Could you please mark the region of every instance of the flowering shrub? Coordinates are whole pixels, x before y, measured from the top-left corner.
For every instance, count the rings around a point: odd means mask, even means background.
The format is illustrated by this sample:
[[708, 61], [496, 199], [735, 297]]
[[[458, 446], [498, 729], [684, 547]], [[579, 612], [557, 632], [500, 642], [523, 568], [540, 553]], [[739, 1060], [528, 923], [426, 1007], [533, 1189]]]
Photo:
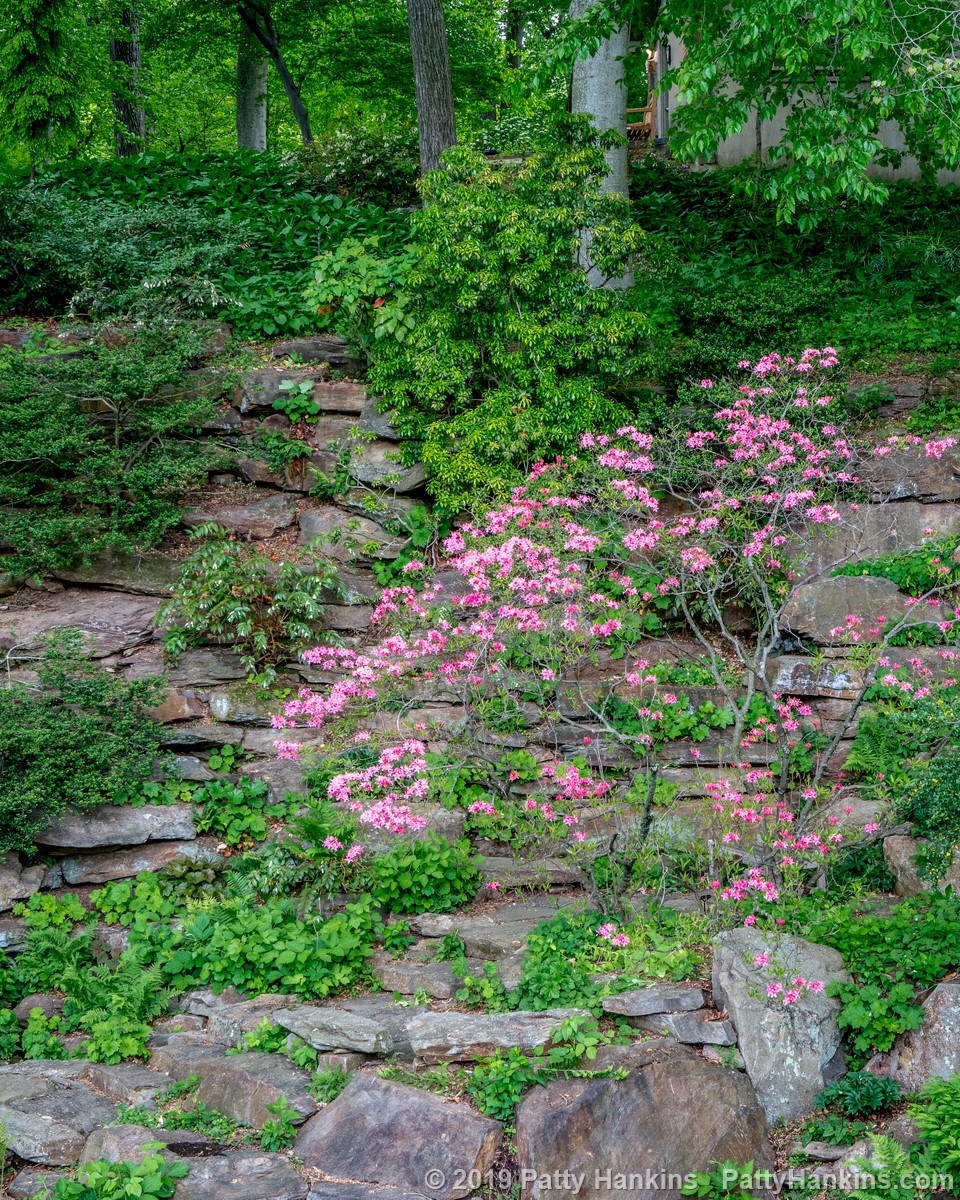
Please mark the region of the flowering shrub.
[[[837, 358], [830, 348], [740, 364], [750, 375], [743, 385], [700, 383], [719, 404], [712, 426], [690, 432], [681, 446], [624, 425], [613, 435], [584, 435], [580, 453], [538, 465], [508, 503], [460, 526], [444, 543], [451, 570], [432, 576], [418, 560], [405, 565], [409, 582], [384, 590], [372, 614], [378, 641], [363, 647], [318, 646], [303, 657], [335, 677], [324, 690], [302, 689], [275, 719], [282, 756], [301, 753], [291, 730], [304, 726], [325, 729], [327, 753], [362, 744], [378, 755], [368, 766], [332, 777], [327, 792], [367, 825], [399, 833], [420, 827], [419, 802], [444, 795], [443, 775], [452, 767], [478, 772], [485, 785], [464, 807], [490, 833], [498, 820], [515, 829], [519, 815], [542, 832], [541, 843], [570, 856], [603, 912], [618, 914], [641, 846], [649, 832], [659, 777], [665, 765], [698, 766], [704, 751], [672, 741], [690, 729], [673, 714], [699, 712], [655, 669], [666, 648], [649, 631], [666, 598], [711, 675], [717, 703], [701, 736], [725, 729], [703, 760], [702, 786], [709, 799], [716, 890], [742, 907], [804, 890], [824, 877], [825, 861], [844, 840], [838, 814], [824, 811], [843, 789], [829, 773], [849, 723], [826, 736], [811, 706], [773, 691], [767, 667], [780, 637], [780, 621], [811, 526], [837, 527], [845, 520], [838, 500], [857, 486], [857, 449], [824, 412], [833, 400], [824, 383]], [[923, 614], [906, 608], [902, 619], [862, 629], [856, 614], [848, 619], [849, 642], [862, 656], [865, 694], [883, 663], [882, 645], [904, 628], [925, 623]], [[534, 753], [532, 779], [498, 766], [518, 740]], [[378, 716], [384, 709], [403, 713], [393, 724], [403, 735], [390, 738]], [[872, 822], [860, 835], [869, 839], [882, 831]], [[737, 864], [746, 860], [751, 870], [738, 878]]]

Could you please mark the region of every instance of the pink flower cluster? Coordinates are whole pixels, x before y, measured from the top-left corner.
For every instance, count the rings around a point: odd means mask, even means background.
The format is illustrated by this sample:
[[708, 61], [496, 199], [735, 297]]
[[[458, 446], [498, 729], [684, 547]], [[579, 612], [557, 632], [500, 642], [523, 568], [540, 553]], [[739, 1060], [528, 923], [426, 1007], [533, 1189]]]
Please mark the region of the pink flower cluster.
[[604, 923], [597, 930], [597, 936], [604, 940], [610, 941], [613, 946], [620, 948], [624, 947], [630, 944], [630, 939], [628, 935], [617, 931], [616, 925], [612, 923]]

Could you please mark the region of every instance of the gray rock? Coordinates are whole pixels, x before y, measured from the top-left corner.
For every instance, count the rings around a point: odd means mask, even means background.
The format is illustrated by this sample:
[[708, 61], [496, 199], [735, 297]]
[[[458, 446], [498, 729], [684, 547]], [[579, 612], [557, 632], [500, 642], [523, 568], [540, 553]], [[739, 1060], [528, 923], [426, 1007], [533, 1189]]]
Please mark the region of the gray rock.
[[272, 1022], [277, 1010], [286, 1009], [297, 1002], [297, 996], [282, 994], [265, 994], [252, 999], [225, 1005], [217, 1005], [210, 1011], [206, 1034], [212, 1040], [235, 1046], [241, 1039], [242, 1034], [254, 1030], [263, 1019]]
[[943, 877], [937, 881], [922, 877], [914, 859], [928, 842], [907, 836], [893, 836], [883, 839], [883, 850], [886, 866], [896, 880], [895, 890], [898, 895], [905, 897], [917, 896], [925, 892], [944, 891], [950, 886], [956, 892], [960, 892], [960, 863], [955, 855]]
[[390, 533], [375, 521], [363, 516], [353, 516], [330, 504], [303, 512], [299, 521], [300, 532], [299, 541], [301, 545], [307, 545], [319, 537], [324, 539], [322, 549], [325, 554], [337, 561], [347, 563], [357, 558], [388, 561], [398, 557], [408, 542], [408, 538]]
[[96, 854], [66, 857], [62, 862], [64, 880], [71, 885], [88, 884], [99, 884], [116, 879], [130, 878], [143, 871], [159, 871], [177, 858], [187, 858], [194, 862], [217, 863], [221, 858], [212, 847], [212, 838], [201, 841], [168, 841], [147, 843], [137, 848]]
[[227, 1046], [206, 1041], [200, 1033], [183, 1032], [165, 1035], [163, 1043], [152, 1047], [149, 1062], [151, 1068], [176, 1080], [183, 1080], [192, 1075], [198, 1075], [205, 1066], [224, 1058]]
[[148, 1151], [143, 1150], [146, 1143], [159, 1142], [166, 1148], [159, 1151], [168, 1162], [178, 1161], [182, 1152], [191, 1156], [206, 1153], [220, 1153], [220, 1149], [198, 1132], [187, 1130], [178, 1131], [134, 1125], [114, 1125], [96, 1130], [88, 1139], [79, 1162], [84, 1164], [104, 1159], [110, 1162], [129, 1161], [141, 1161]]
[[439, 999], [450, 999], [462, 983], [454, 974], [449, 962], [422, 962], [388, 961], [375, 968], [375, 973], [385, 991], [399, 993], [403, 995], [413, 995], [422, 990], [429, 996]]
[[18, 1172], [16, 1176], [6, 1184], [6, 1194], [13, 1200], [31, 1200], [39, 1195], [46, 1196], [52, 1194], [58, 1179], [66, 1177], [66, 1173], [57, 1171], [27, 1168]]
[[92, 557], [89, 562], [54, 570], [55, 576], [65, 582], [101, 586], [127, 592], [157, 596], [167, 596], [171, 594], [179, 578], [181, 564], [175, 559], [157, 550], [149, 550], [138, 553], [127, 552], [116, 549], [106, 549]]
[[24, 918], [15, 918], [11, 917], [0, 919], [0, 949], [12, 953], [22, 950], [25, 944], [27, 932], [27, 927]]
[[737, 1034], [731, 1022], [727, 1020], [709, 1019], [716, 1015], [707, 1010], [702, 1009], [695, 1012], [670, 1012], [626, 1019], [632, 1026], [652, 1033], [666, 1033], [682, 1044], [731, 1046], [737, 1044]]
[[323, 334], [290, 339], [276, 343], [271, 350], [276, 357], [295, 356], [305, 362], [319, 361], [338, 367], [358, 366], [359, 362], [350, 352], [347, 342], [337, 335]]
[[240, 382], [236, 399], [236, 406], [242, 414], [271, 410], [275, 401], [286, 394], [280, 390], [280, 384], [288, 380], [298, 383], [310, 381], [316, 382], [322, 379], [322, 374], [316, 371], [281, 371], [270, 369], [246, 371]]
[[894, 1078], [905, 1091], [918, 1091], [929, 1077], [947, 1078], [960, 1073], [960, 981], [948, 981], [938, 985], [923, 1002], [923, 1023], [919, 1028], [901, 1035], [890, 1052], [874, 1055], [867, 1064], [866, 1070], [876, 1075]]
[[84, 1133], [48, 1116], [25, 1112], [0, 1104], [0, 1123], [3, 1127], [8, 1148], [25, 1161], [42, 1165], [59, 1166], [68, 1166], [77, 1161], [83, 1151], [87, 1139]]
[[355, 414], [362, 414], [367, 406], [367, 394], [364, 386], [350, 380], [324, 380], [315, 386], [313, 394], [314, 400], [324, 412]]
[[186, 509], [180, 522], [190, 529], [213, 521], [233, 532], [257, 540], [268, 538], [293, 523], [296, 513], [288, 500], [280, 495], [272, 495], [262, 500], [253, 500], [246, 504], [237, 504], [199, 507]]
[[925, 504], [909, 500], [893, 504], [837, 505], [843, 520], [835, 527], [814, 526], [805, 532], [801, 555], [794, 559], [794, 568], [800, 580], [817, 577], [829, 572], [833, 567], [891, 554], [904, 553], [919, 547], [927, 541], [960, 532], [960, 508], [955, 504]]
[[579, 871], [559, 859], [543, 858], [527, 861], [500, 856], [483, 856], [480, 863], [480, 870], [485, 880], [497, 881], [508, 888], [559, 886], [577, 885], [581, 877]]
[[[475, 1189], [456, 1185], [457, 1174], [489, 1170], [503, 1138], [500, 1123], [478, 1115], [465, 1103], [451, 1102], [420, 1089], [388, 1082], [369, 1073], [357, 1075], [340, 1095], [305, 1125], [293, 1149], [304, 1165], [334, 1178], [421, 1191], [434, 1200], [456, 1200]], [[431, 1187], [431, 1171], [444, 1180]]]
[[406, 1062], [413, 1062], [414, 1054], [407, 1028], [412, 1019], [428, 1010], [427, 1005], [416, 1005], [411, 1002], [399, 1005], [393, 1001], [392, 996], [382, 995], [363, 996], [342, 998], [337, 1001], [337, 1007], [346, 1012], [365, 1017], [378, 1023], [392, 1041], [391, 1057]]
[[184, 993], [177, 1002], [177, 1006], [184, 1012], [203, 1017], [208, 1017], [215, 1011], [238, 1004], [247, 998], [233, 986], [229, 986], [221, 992], [215, 992], [209, 988], [200, 988]]
[[467, 956], [487, 960], [495, 960], [513, 955], [526, 949], [527, 936], [544, 918], [509, 920], [501, 921], [496, 917], [468, 917], [453, 915], [424, 914], [410, 921], [412, 930], [426, 937], [442, 937], [456, 932], [464, 940]]
[[200, 1061], [196, 1073], [201, 1081], [196, 1094], [198, 1101], [242, 1124], [259, 1128], [271, 1117], [266, 1106], [278, 1103], [282, 1096], [303, 1120], [316, 1112], [317, 1105], [306, 1089], [310, 1076], [294, 1066], [284, 1054], [249, 1052]]
[[618, 1015], [639, 1017], [659, 1013], [692, 1011], [701, 1008], [704, 1003], [704, 994], [701, 989], [670, 984], [652, 984], [645, 987], [633, 989], [603, 998], [602, 1005], [604, 1011]]
[[149, 841], [181, 839], [190, 840], [196, 837], [191, 808], [188, 804], [175, 804], [167, 806], [148, 805], [138, 808], [108, 804], [102, 804], [62, 816], [36, 834], [36, 841], [45, 846], [74, 849], [84, 849], [140, 845]]
[[381, 1021], [333, 1006], [301, 1005], [277, 1011], [273, 1018], [277, 1024], [300, 1037], [315, 1049], [325, 1051], [343, 1049], [369, 1054], [389, 1055], [394, 1049], [394, 1038]]
[[176, 1200], [305, 1200], [310, 1186], [283, 1155], [252, 1150], [234, 1150], [212, 1157], [190, 1157], [186, 1159], [190, 1167], [188, 1175], [178, 1183], [175, 1194]]
[[858, 474], [870, 491], [873, 500], [899, 500], [921, 498], [943, 501], [960, 499], [960, 447], [952, 447], [945, 450], [940, 458], [928, 456], [923, 445], [894, 450], [890, 455], [882, 457], [870, 456], [857, 464]]
[[[879, 641], [879, 635], [870, 635], [869, 630], [879, 616], [885, 619], [887, 631], [891, 629], [909, 612], [906, 602], [909, 597], [891, 580], [868, 576], [825, 578], [796, 586], [781, 612], [780, 625], [783, 631], [809, 639], [818, 645], [836, 645], [846, 643], [846, 616], [853, 613], [862, 621], [859, 630], [862, 642]], [[929, 609], [924, 606], [922, 614], [927, 624], [948, 618], [944, 609]], [[921, 623], [918, 615], [910, 618], [911, 624]]]
[[25, 1115], [36, 1124], [51, 1121], [89, 1136], [98, 1126], [114, 1121], [118, 1105], [94, 1093], [90, 1088], [72, 1080], [59, 1080], [47, 1088], [43, 1094], [20, 1098], [10, 1102], [10, 1106]]
[[426, 482], [427, 472], [421, 463], [406, 468], [399, 464], [397, 446], [390, 441], [379, 439], [365, 444], [355, 450], [347, 469], [352, 478], [361, 483], [391, 488], [401, 494], [416, 490]]
[[[765, 1119], [747, 1076], [704, 1062], [691, 1051], [671, 1043], [657, 1043], [634, 1052], [638, 1063], [625, 1079], [561, 1079], [531, 1090], [518, 1109], [517, 1148], [520, 1171], [529, 1173], [521, 1194], [525, 1200], [564, 1200], [575, 1192], [569, 1176], [583, 1176], [578, 1200], [609, 1200], [612, 1195], [627, 1195], [643, 1200], [679, 1200], [681, 1177], [729, 1159], [741, 1164], [752, 1160], [757, 1170], [773, 1169]], [[618, 1190], [616, 1176], [626, 1177]]]
[[[173, 682], [198, 686], [243, 680], [247, 677], [247, 672], [240, 662], [240, 657], [237, 652], [223, 648], [187, 650], [169, 670], [169, 677]], [[216, 727], [211, 727], [208, 736], [214, 739], [212, 744], [220, 744]], [[225, 731], [235, 735], [235, 730]]]
[[471, 1013], [425, 1013], [412, 1019], [406, 1028], [417, 1059], [429, 1064], [452, 1061], [477, 1061], [491, 1056], [497, 1049], [517, 1047], [527, 1054], [548, 1043], [563, 1019], [575, 1015], [588, 1015], [581, 1010], [556, 1009], [545, 1012]]
[[156, 1093], [170, 1084], [170, 1077], [136, 1063], [107, 1064], [89, 1063], [76, 1077], [78, 1082], [89, 1085], [108, 1099], [124, 1105], [140, 1105], [154, 1108]]
[[328, 1181], [323, 1181], [313, 1184], [306, 1200], [429, 1200], [424, 1193], [407, 1189], [384, 1187], [369, 1185]]
[[41, 593], [30, 607], [0, 612], [0, 637], [12, 638], [20, 646], [34, 647], [54, 629], [76, 628], [82, 633], [92, 658], [99, 658], [132, 649], [152, 638], [154, 617], [159, 603], [157, 599], [105, 590], [68, 588], [57, 594]]
[[217, 688], [209, 693], [209, 706], [211, 715], [216, 722], [225, 722], [269, 726], [277, 710], [277, 702], [271, 695], [244, 682]]
[[807, 1157], [816, 1161], [827, 1162], [836, 1162], [844, 1158], [847, 1153], [847, 1147], [836, 1146], [820, 1141], [813, 1141], [802, 1146], [802, 1151]]
[[64, 996], [59, 993], [36, 993], [27, 996], [16, 1005], [13, 1011], [17, 1019], [22, 1025], [26, 1025], [31, 1011], [35, 1008], [40, 1008], [47, 1017], [62, 1013], [64, 1004]]
[[364, 633], [371, 625], [372, 606], [361, 603], [351, 603], [349, 604], [325, 604], [323, 615], [323, 628], [341, 633]]
[[8, 852], [0, 857], [0, 912], [11, 910], [14, 902], [27, 899], [40, 889], [45, 869], [41, 866], [23, 868], [16, 853]]
[[[825, 993], [806, 992], [790, 1007], [766, 999], [766, 987], [772, 979], [791, 979], [797, 975], [809, 980], [850, 982], [839, 952], [786, 934], [772, 938], [749, 927], [723, 933], [714, 944], [713, 993], [716, 1005], [725, 1006], [737, 1032], [740, 1051], [762, 1107], [770, 1121], [783, 1117], [789, 1121], [809, 1110], [826, 1083], [825, 1070], [839, 1048], [840, 1036], [837, 1021], [840, 1004]], [[754, 957], [762, 952], [770, 955], [770, 968], [754, 966]]]

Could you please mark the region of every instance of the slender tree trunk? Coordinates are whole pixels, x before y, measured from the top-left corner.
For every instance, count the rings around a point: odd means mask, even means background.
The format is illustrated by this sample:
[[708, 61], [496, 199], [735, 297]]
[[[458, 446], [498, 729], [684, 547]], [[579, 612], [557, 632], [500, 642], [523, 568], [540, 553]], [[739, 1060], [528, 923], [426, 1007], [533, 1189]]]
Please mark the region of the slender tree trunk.
[[268, 5], [257, 0], [244, 0], [236, 8], [244, 25], [263, 47], [276, 68], [304, 143], [309, 146], [314, 141], [308, 114], [300, 93], [300, 86], [294, 81], [280, 49], [279, 37], [274, 28]]
[[135, 8], [125, 7], [118, 12], [118, 25], [122, 28], [124, 36], [109, 39], [109, 54], [114, 73], [114, 84], [112, 96], [115, 119], [115, 154], [120, 157], [135, 156], [146, 147], [146, 126], [141, 85], [142, 58], [139, 36], [139, 15]]
[[[626, 114], [625, 59], [629, 52], [629, 25], [625, 24], [602, 42], [594, 55], [576, 62], [573, 70], [571, 88], [571, 112], [589, 114], [596, 129], [605, 132], [611, 130], [623, 135], [623, 143], [606, 152], [607, 174], [601, 187], [604, 192], [626, 195], [628, 191], [628, 147], [626, 141]], [[617, 280], [607, 280], [589, 262], [592, 231], [586, 230], [581, 233], [581, 257], [594, 287], [622, 288], [632, 285], [632, 272]], [[594, 0], [573, 0], [570, 10], [571, 17], [581, 17], [591, 6]]]
[[236, 76], [236, 116], [237, 148], [264, 152], [267, 148], [268, 108], [268, 76], [270, 60], [263, 46], [242, 21], [239, 30]]
[[456, 144], [456, 132], [452, 85], [442, 0], [407, 0], [408, 20], [414, 71], [421, 171], [425, 174], [439, 167], [441, 153]]

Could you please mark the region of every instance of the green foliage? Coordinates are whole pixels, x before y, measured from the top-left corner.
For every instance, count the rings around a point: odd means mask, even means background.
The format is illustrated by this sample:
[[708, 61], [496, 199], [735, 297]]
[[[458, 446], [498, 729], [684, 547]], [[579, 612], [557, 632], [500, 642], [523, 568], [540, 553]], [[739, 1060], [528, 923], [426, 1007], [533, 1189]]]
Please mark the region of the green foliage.
[[276, 1102], [266, 1105], [266, 1110], [272, 1116], [264, 1122], [261, 1129], [261, 1145], [264, 1150], [274, 1152], [285, 1149], [293, 1144], [297, 1134], [295, 1122], [301, 1118], [296, 1109], [288, 1105], [285, 1097], [281, 1095]]
[[133, 945], [114, 963], [67, 967], [61, 974], [60, 987], [66, 994], [63, 1015], [63, 1025], [67, 1030], [81, 1029], [91, 1035], [82, 1048], [83, 1055], [92, 1061], [114, 1064], [128, 1058], [143, 1058], [147, 1057], [146, 1042], [150, 1032], [148, 1021], [165, 1013], [172, 993], [163, 986], [163, 973], [157, 964], [148, 965], [143, 949]]
[[894, 1139], [882, 1134], [876, 1134], [871, 1138], [872, 1150], [869, 1160], [864, 1158], [855, 1160], [854, 1166], [858, 1173], [865, 1177], [864, 1185], [846, 1193], [855, 1200], [916, 1200], [917, 1190], [909, 1180], [913, 1180], [916, 1174], [907, 1151]]
[[807, 923], [804, 936], [832, 946], [840, 952], [855, 982], [828, 984], [828, 992], [841, 1000], [840, 1027], [849, 1031], [856, 1058], [861, 1061], [873, 1051], [888, 1051], [899, 1034], [920, 1027], [924, 1012], [915, 999], [915, 988], [931, 987], [960, 964], [960, 899], [952, 895], [915, 897], [901, 902], [890, 915], [856, 914], [849, 906], [814, 918]]
[[410, 312], [411, 298], [406, 289], [407, 278], [415, 262], [415, 255], [407, 250], [390, 253], [382, 247], [379, 237], [370, 237], [361, 241], [347, 240], [315, 259], [315, 277], [305, 290], [305, 298], [321, 319], [349, 339], [351, 343], [369, 355], [372, 341], [390, 337], [402, 342], [416, 325]]
[[207, 639], [236, 647], [243, 665], [260, 684], [265, 685], [275, 679], [277, 663], [309, 639], [322, 614], [324, 596], [340, 594], [338, 575], [329, 561], [311, 550], [278, 562], [245, 544], [236, 541], [219, 525], [205, 524], [191, 532], [199, 546], [183, 564], [180, 580], [172, 599], [162, 606], [157, 619], [170, 625], [164, 639], [165, 649], [172, 659]]
[[[62, 150], [70, 146], [80, 134], [82, 106], [78, 85], [76, 26], [83, 19], [74, 0], [24, 0], [15, 12], [8, 15], [0, 42], [0, 58], [4, 67], [0, 81], [0, 113], [8, 130], [17, 139], [28, 143], [32, 159], [49, 155], [54, 148]], [[7, 24], [14, 14], [17, 19]]]
[[280, 382], [278, 389], [282, 394], [275, 399], [272, 406], [276, 411], [288, 417], [291, 422], [296, 423], [302, 421], [315, 422], [321, 413], [320, 405], [313, 399], [314, 384], [311, 380], [296, 381], [287, 379]]
[[848, 1116], [871, 1116], [898, 1103], [900, 1098], [900, 1087], [896, 1080], [878, 1077], [863, 1071], [852, 1071], [842, 1078], [833, 1082], [818, 1095], [814, 1103], [817, 1108], [835, 1107]]
[[[302, 296], [312, 256], [348, 237], [379, 236], [401, 242], [408, 226], [407, 216], [317, 193], [294, 163], [259, 153], [154, 155], [63, 164], [43, 170], [33, 186], [17, 178], [6, 187], [9, 239], [0, 252], [0, 280], [10, 279], [21, 312], [60, 313], [66, 301], [79, 291], [85, 303], [103, 315], [134, 312], [145, 307], [182, 305], [185, 292], [193, 311], [210, 314], [228, 305], [230, 325], [242, 337], [261, 338], [308, 332], [318, 324]], [[36, 267], [35, 276], [20, 267], [26, 255]]]
[[142, 872], [133, 879], [114, 881], [91, 893], [90, 898], [92, 904], [99, 912], [103, 921], [108, 925], [118, 924], [129, 926], [139, 917], [152, 922], [171, 916], [177, 911], [176, 901], [166, 896], [154, 872]]
[[5, 415], [0, 430], [0, 539], [14, 548], [4, 559], [4, 571], [27, 576], [86, 561], [105, 550], [142, 551], [156, 544], [168, 529], [180, 522], [180, 497], [206, 479], [206, 473], [223, 459], [223, 453], [197, 436], [216, 409], [211, 389], [187, 386], [185, 370], [202, 348], [203, 330], [164, 321], [139, 324], [122, 332], [90, 338], [83, 353], [57, 356], [51, 361], [12, 354], [0, 357], [0, 387]]
[[411, 933], [409, 924], [403, 920], [395, 920], [385, 925], [383, 929], [382, 938], [384, 949], [396, 956], [400, 955], [411, 945], [415, 943], [416, 937]]
[[370, 889], [375, 902], [389, 911], [398, 913], [451, 912], [463, 906], [474, 898], [480, 883], [480, 875], [467, 842], [461, 841], [452, 844], [434, 834], [423, 840], [399, 843], [384, 854], [377, 857], [370, 868]]
[[753, 1187], [756, 1174], [753, 1161], [740, 1166], [730, 1160], [726, 1160], [722, 1163], [716, 1164], [715, 1169], [708, 1172], [696, 1172], [689, 1181], [685, 1182], [681, 1190], [681, 1195], [698, 1197], [708, 1200], [721, 1197], [727, 1200], [753, 1200], [754, 1193], [748, 1189]]
[[338, 1067], [320, 1069], [315, 1072], [308, 1086], [308, 1090], [317, 1102], [321, 1104], [328, 1104], [337, 1098], [347, 1085], [352, 1077], [352, 1073]]
[[495, 963], [489, 961], [484, 963], [482, 975], [478, 976], [467, 973], [465, 959], [454, 963], [453, 972], [462, 978], [463, 985], [456, 993], [457, 1000], [471, 1007], [481, 1008], [487, 1012], [507, 1012], [513, 1007], [511, 999], [499, 977]]
[[27, 1024], [22, 1033], [21, 1042], [22, 1053], [25, 1059], [64, 1059], [68, 1057], [66, 1049], [57, 1035], [61, 1027], [61, 1019], [55, 1015], [47, 1017], [42, 1008], [36, 1007], [29, 1012]]
[[256, 994], [267, 992], [288, 992], [307, 998], [326, 996], [362, 981], [367, 975], [366, 959], [371, 952], [378, 927], [367, 901], [349, 905], [344, 912], [326, 921], [314, 913], [300, 918], [292, 900], [276, 898], [255, 906], [241, 899], [190, 915], [180, 924], [152, 929], [146, 940], [152, 960], [158, 964], [168, 985], [178, 991], [205, 985], [218, 992], [230, 986]]
[[625, 1077], [626, 1071], [620, 1073], [610, 1069], [592, 1071], [585, 1065], [596, 1058], [599, 1047], [610, 1042], [610, 1038], [600, 1032], [595, 1021], [580, 1017], [563, 1020], [547, 1045], [538, 1047], [530, 1057], [515, 1047], [500, 1051], [474, 1068], [467, 1084], [467, 1091], [480, 1111], [501, 1121], [509, 1130], [514, 1127], [516, 1109], [525, 1092], [534, 1084], [545, 1084], [554, 1079], [566, 1077]]
[[227, 845], [236, 846], [251, 840], [261, 840], [267, 835], [267, 812], [268, 788], [265, 782], [242, 777], [235, 783], [224, 780], [210, 780], [195, 794], [195, 800], [202, 803], [202, 812], [194, 819], [198, 833], [211, 833], [225, 841]]
[[12, 1009], [6, 1008], [0, 1010], [0, 1061], [7, 1061], [19, 1052], [21, 1041], [21, 1031], [20, 1024]]
[[834, 569], [832, 576], [874, 576], [891, 580], [902, 590], [915, 597], [920, 597], [939, 589], [943, 589], [960, 582], [960, 564], [952, 558], [960, 544], [960, 536], [952, 536], [931, 541], [919, 548], [898, 554], [891, 554], [852, 563], [846, 563]]
[[170, 1163], [158, 1152], [161, 1143], [149, 1142], [141, 1148], [149, 1152], [138, 1164], [128, 1161], [112, 1162], [102, 1159], [80, 1166], [76, 1180], [61, 1178], [57, 1180], [50, 1200], [155, 1200], [164, 1200], [173, 1196], [177, 1181], [189, 1174], [189, 1165], [184, 1162]]
[[295, 156], [302, 170], [315, 185], [349, 200], [373, 203], [387, 208], [416, 204], [419, 198], [416, 188], [419, 171], [417, 138], [411, 129], [385, 130], [380, 122], [376, 125], [352, 123], [348, 126], [334, 130], [326, 137], [296, 151]]
[[910, 774], [909, 782], [903, 791], [898, 807], [901, 814], [914, 823], [916, 834], [930, 842], [929, 852], [924, 856], [922, 874], [935, 880], [941, 878], [949, 868], [960, 843], [960, 760], [955, 753], [946, 753], [916, 767]]
[[[202, 1101], [192, 1099], [190, 1108], [169, 1107], [165, 1104], [161, 1112], [141, 1106], [120, 1106], [116, 1123], [140, 1125], [150, 1128], [162, 1128], [173, 1131], [184, 1130], [195, 1132], [216, 1143], [230, 1143], [237, 1132], [241, 1127], [229, 1117], [213, 1109], [208, 1108]], [[197, 1077], [192, 1077], [194, 1090]]]
[[516, 1007], [526, 1010], [541, 1011], [557, 1007], [579, 1007], [600, 1014], [602, 989], [589, 978], [591, 971], [589, 955], [596, 945], [596, 931], [603, 919], [598, 913], [561, 910], [556, 916], [538, 925], [529, 935], [522, 976], [515, 997]]
[[286, 1042], [289, 1035], [288, 1031], [264, 1018], [260, 1021], [255, 1029], [243, 1033], [239, 1044], [235, 1047], [227, 1050], [226, 1055], [250, 1052], [279, 1053], [284, 1051], [286, 1047]]
[[831, 1114], [823, 1118], [807, 1122], [801, 1128], [801, 1140], [805, 1143], [821, 1141], [834, 1146], [850, 1146], [870, 1130], [870, 1126], [862, 1122], [854, 1122], [836, 1114]]
[[[594, 228], [593, 258], [601, 272], [617, 277], [640, 241], [622, 200], [599, 192], [605, 168], [601, 151], [573, 120], [549, 144], [517, 163], [492, 162], [465, 146], [447, 152], [445, 169], [424, 181], [424, 208], [414, 216], [414, 265], [396, 299], [408, 331], [404, 337], [375, 341], [371, 385], [394, 413], [397, 428], [408, 441], [404, 452], [425, 462], [441, 512], [449, 515], [477, 496], [507, 489], [537, 459], [575, 448], [580, 432], [625, 423], [631, 408], [619, 392], [643, 364], [648, 321], [622, 292], [591, 288], [575, 257], [578, 229]], [[388, 298], [377, 319], [387, 320]]]
[[33, 834], [68, 808], [81, 808], [113, 799], [131, 780], [148, 776], [159, 755], [162, 728], [150, 719], [142, 706], [159, 703], [163, 691], [159, 680], [151, 678], [128, 681], [103, 669], [85, 656], [81, 635], [67, 631], [50, 636], [35, 666], [40, 681], [37, 690], [15, 681], [0, 689], [0, 850], [33, 848]]
[[258, 433], [253, 445], [254, 457], [260, 460], [273, 472], [280, 475], [309, 456], [311, 452], [309, 444], [297, 437], [271, 431]]
[[23, 917], [29, 929], [45, 929], [52, 928], [70, 931], [78, 923], [87, 919], [90, 914], [75, 894], [70, 893], [60, 896], [37, 892], [28, 901], [14, 906], [14, 915]]
[[939, 1171], [954, 1173], [960, 1173], [960, 1075], [949, 1078], [929, 1078], [918, 1096], [911, 1104], [909, 1114], [916, 1121], [923, 1139], [930, 1151]]

